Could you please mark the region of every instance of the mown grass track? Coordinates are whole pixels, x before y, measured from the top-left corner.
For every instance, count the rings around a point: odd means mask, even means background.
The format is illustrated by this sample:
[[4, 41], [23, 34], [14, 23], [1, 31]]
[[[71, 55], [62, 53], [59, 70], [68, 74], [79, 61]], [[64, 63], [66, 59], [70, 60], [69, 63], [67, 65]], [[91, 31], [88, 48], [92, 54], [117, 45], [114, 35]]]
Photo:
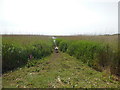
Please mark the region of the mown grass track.
[[33, 66], [29, 67], [29, 68], [25, 66], [26, 67], [19, 68], [16, 70], [12, 72], [7, 72], [7, 73], [3, 75], [3, 88], [120, 88], [119, 82], [114, 80], [114, 78], [113, 76], [109, 76], [109, 74], [102, 72], [95, 71], [95, 70], [89, 67], [73, 57], [65, 53], [60, 52], [58, 53], [54, 53], [47, 57], [41, 60], [37, 60], [37, 63]]

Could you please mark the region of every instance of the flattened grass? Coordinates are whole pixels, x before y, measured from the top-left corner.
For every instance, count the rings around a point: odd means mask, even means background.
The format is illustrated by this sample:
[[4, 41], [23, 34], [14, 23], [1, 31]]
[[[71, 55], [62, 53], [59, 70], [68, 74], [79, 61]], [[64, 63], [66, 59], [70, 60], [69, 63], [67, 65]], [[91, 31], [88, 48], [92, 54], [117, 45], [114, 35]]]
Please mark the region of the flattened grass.
[[43, 88], [118, 88], [119, 86], [119, 82], [116, 81], [109, 77], [109, 74], [106, 75], [104, 72], [99, 72], [89, 67], [73, 57], [67, 54], [59, 52], [59, 54], [57, 54], [53, 53], [52, 55], [40, 60], [39, 59], [35, 65], [28, 68], [27, 66], [18, 69], [13, 72], [10, 72], [3, 75], [3, 87], [6, 88]]

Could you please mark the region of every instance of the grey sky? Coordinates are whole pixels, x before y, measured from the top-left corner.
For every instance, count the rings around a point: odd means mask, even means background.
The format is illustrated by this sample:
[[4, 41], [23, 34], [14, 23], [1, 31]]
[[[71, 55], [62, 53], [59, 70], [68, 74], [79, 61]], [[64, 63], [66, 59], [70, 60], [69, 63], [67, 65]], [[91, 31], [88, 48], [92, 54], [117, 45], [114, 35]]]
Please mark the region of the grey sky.
[[61, 35], [81, 34], [108, 34], [118, 33], [118, 0], [0, 0], [0, 33], [3, 34], [7, 34], [5, 33], [12, 34], [34, 34]]

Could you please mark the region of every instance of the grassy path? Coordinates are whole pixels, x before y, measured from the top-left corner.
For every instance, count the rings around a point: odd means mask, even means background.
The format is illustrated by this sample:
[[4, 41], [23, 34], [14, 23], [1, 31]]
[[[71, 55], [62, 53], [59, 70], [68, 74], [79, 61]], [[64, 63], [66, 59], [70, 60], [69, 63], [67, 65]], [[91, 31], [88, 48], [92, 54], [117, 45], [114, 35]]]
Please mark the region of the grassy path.
[[3, 75], [3, 87], [6, 88], [18, 88], [16, 87], [23, 88], [64, 88], [74, 88], [72, 87], [79, 88], [95, 88], [93, 87], [99, 88], [118, 87], [116, 88], [120, 87], [119, 84], [119, 82], [117, 81], [112, 80], [112, 77], [107, 75], [107, 74], [99, 72], [96, 71], [84, 64], [79, 61], [73, 57], [70, 56], [64, 53], [60, 53], [62, 52], [58, 53], [54, 53], [50, 56], [45, 58], [42, 60], [38, 60], [35, 66], [31, 67], [26, 67], [20, 68], [12, 72], [9, 72]]

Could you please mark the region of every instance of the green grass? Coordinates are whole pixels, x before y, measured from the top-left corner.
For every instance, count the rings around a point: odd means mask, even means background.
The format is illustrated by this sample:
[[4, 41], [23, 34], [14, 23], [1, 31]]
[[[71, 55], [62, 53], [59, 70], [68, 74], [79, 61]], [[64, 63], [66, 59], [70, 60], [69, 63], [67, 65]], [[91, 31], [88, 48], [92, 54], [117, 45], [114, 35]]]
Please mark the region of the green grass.
[[2, 41], [3, 45], [5, 43], [11, 44], [15, 44], [19, 46], [26, 47], [33, 44], [41, 42], [45, 42], [48, 43], [52, 41], [50, 40], [52, 40], [50, 36], [46, 36], [36, 35], [2, 35]]
[[[89, 66], [94, 68], [95, 69], [99, 71], [102, 71], [106, 69], [106, 71], [109, 66], [110, 72], [110, 73], [115, 75], [120, 76], [120, 66], [119, 51], [117, 45], [118, 47], [118, 43], [116, 46], [117, 41], [118, 41], [116, 37], [118, 36], [81, 36], [75, 37], [77, 36], [72, 37], [68, 36], [69, 37], [65, 36], [67, 37], [63, 36], [65, 37], [60, 37], [55, 40], [57, 40], [57, 44], [59, 47], [60, 51], [68, 53], [70, 55], [75, 57], [81, 61], [85, 63]], [[114, 37], [113, 41], [110, 42], [111, 37], [112, 38]]]
[[40, 59], [49, 55], [52, 53], [52, 49], [53, 45], [51, 37], [39, 36], [23, 36], [25, 35], [19, 36], [20, 35], [16, 36], [7, 36], [7, 35], [2, 37], [2, 56], [3, 72], [4, 72], [15, 69], [15, 68], [23, 66], [27, 63], [28, 60], [33, 59]]
[[3, 88], [119, 88], [119, 82], [114, 80], [111, 75], [107, 74], [103, 72], [99, 72], [89, 67], [73, 57], [61, 52], [57, 53], [54, 53], [51, 55], [43, 59], [39, 60], [37, 60], [37, 62], [35, 65], [28, 68], [27, 66], [20, 68], [12, 72], [5, 73], [3, 76]]
[[[120, 88], [120, 82], [118, 82], [119, 78], [113, 75], [115, 74], [119, 74], [119, 65], [118, 61], [120, 61], [119, 58], [117, 50], [117, 45], [113, 45], [116, 43], [111, 43], [110, 38], [115, 42], [116, 37], [112, 36], [97, 36], [93, 37], [89, 36], [75, 37], [58, 37], [57, 41], [57, 45], [59, 45], [59, 50], [63, 52], [55, 53], [52, 53], [54, 45], [52, 40], [51, 37], [47, 36], [26, 36], [22, 35], [14, 36], [16, 35], [12, 36], [2, 36], [2, 45], [3, 55], [2, 53], [3, 59], [2, 57], [3, 63], [3, 67], [8, 68], [5, 70], [6, 69], [2, 69], [6, 71], [3, 75], [3, 80], [2, 84], [3, 88]], [[104, 68], [98, 67], [102, 64], [107, 64], [105, 63], [109, 61], [108, 65], [113, 67], [108, 67]], [[97, 68], [104, 70], [101, 72], [97, 71], [90, 67], [94, 66], [95, 64]], [[30, 60], [29, 55], [33, 55], [31, 59]]]
[[77, 36], [60, 36], [57, 38], [61, 38], [61, 39], [74, 41], [75, 40], [84, 40], [91, 41], [104, 43], [109, 45], [114, 51], [118, 50], [118, 39], [119, 41], [118, 37], [120, 36], [116, 35], [98, 35], [94, 36], [93, 34], [93, 36], [87, 35], [79, 35]]

